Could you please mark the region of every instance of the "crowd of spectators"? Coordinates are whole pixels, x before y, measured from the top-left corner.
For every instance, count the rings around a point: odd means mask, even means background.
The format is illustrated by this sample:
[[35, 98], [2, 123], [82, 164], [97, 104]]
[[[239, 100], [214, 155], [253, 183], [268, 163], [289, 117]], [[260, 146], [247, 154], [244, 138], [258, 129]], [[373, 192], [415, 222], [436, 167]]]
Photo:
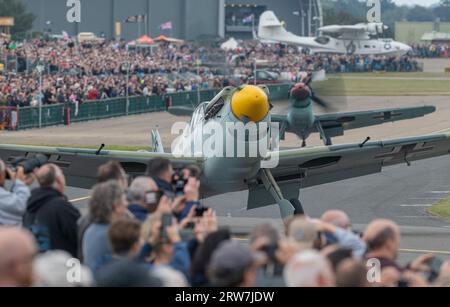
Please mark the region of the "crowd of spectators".
[[422, 58], [449, 58], [450, 56], [450, 44], [414, 44], [413, 46], [412, 44], [413, 51], [413, 55]]
[[[13, 43], [0, 41], [0, 60], [5, 67], [0, 77], [0, 104], [14, 107], [21, 106], [37, 106], [40, 97], [45, 105], [65, 102], [76, 103], [118, 97], [148, 95], [162, 95], [166, 93], [216, 88], [244, 83], [253, 78], [254, 68], [254, 60], [257, 59], [265, 64], [259, 64], [261, 69], [266, 69], [287, 75], [292, 79], [296, 79], [301, 71], [305, 71], [309, 65], [314, 65], [315, 69], [324, 69], [329, 73], [380, 71], [415, 71], [419, 69], [417, 62], [408, 56], [399, 57], [342, 55], [310, 55], [308, 51], [297, 47], [276, 45], [265, 45], [255, 41], [243, 41], [237, 50], [224, 51], [217, 47], [197, 46], [191, 43], [177, 44], [160, 44], [144, 49], [132, 49], [124, 42], [108, 42], [98, 45], [84, 46], [63, 40], [34, 40], [29, 42]], [[38, 65], [43, 67], [41, 90], [40, 75], [37, 70]]]
[[11, 106], [34, 106], [38, 104], [40, 85], [40, 75], [37, 70], [37, 66], [43, 66], [42, 83], [42, 100], [44, 104], [51, 104], [65, 102], [80, 102], [118, 97], [144, 95], [161, 95], [168, 92], [191, 91], [202, 89], [216, 88], [222, 86], [224, 78], [204, 66], [198, 66], [196, 61], [204, 58], [202, 47], [194, 50], [192, 46], [162, 44], [148, 50], [129, 50], [124, 42], [112, 42], [94, 46], [85, 47], [61, 41], [36, 40], [28, 43], [15, 44], [13, 49], [7, 44], [2, 46], [3, 50], [0, 52], [7, 63], [6, 69], [0, 77], [0, 100]]
[[[424, 255], [404, 266], [398, 262], [401, 235], [398, 225], [389, 220], [377, 219], [366, 226], [363, 233], [356, 232], [347, 214], [335, 210], [324, 212], [321, 217], [309, 217], [297, 209], [298, 214], [284, 221], [284, 230], [268, 223], [256, 226], [250, 234], [247, 242], [238, 242], [233, 237], [232, 229], [221, 227], [213, 209], [204, 207], [199, 199], [200, 171], [195, 165], [175, 172], [168, 160], [156, 159], [149, 162], [145, 176], [135, 178], [129, 186], [127, 175], [118, 162], [109, 162], [98, 169], [98, 183], [91, 191], [88, 212], [80, 212], [65, 196], [65, 177], [60, 168], [53, 164], [47, 164], [26, 175], [20, 166], [14, 172], [0, 160], [0, 286], [92, 286], [187, 287], [241, 287], [266, 286], [291, 287], [389, 287], [450, 286], [450, 262], [441, 262], [434, 255]], [[6, 188], [6, 173], [10, 179], [11, 189]], [[78, 274], [69, 274], [76, 267]], [[38, 181], [30, 191], [33, 181]]]
[[310, 54], [309, 50], [291, 46], [269, 45], [264, 45], [257, 42], [248, 42], [236, 51], [229, 51], [228, 58], [231, 63], [236, 66], [237, 73], [248, 75], [253, 67], [255, 58], [259, 59], [260, 66], [279, 73], [290, 73], [294, 80], [300, 73], [306, 71], [311, 67], [317, 71], [323, 69], [328, 73], [341, 73], [364, 72], [382, 71], [397, 72], [414, 72], [421, 69], [419, 64], [416, 60], [409, 56], [381, 56], [369, 55], [365, 56], [359, 55], [315, 54]]

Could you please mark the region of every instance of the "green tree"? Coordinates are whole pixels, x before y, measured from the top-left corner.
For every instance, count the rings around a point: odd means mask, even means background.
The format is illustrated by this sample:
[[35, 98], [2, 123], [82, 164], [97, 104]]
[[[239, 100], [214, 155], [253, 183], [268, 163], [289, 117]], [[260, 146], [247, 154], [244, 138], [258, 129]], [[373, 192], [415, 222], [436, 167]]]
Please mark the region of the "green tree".
[[438, 18], [440, 18], [441, 21], [446, 21], [446, 22], [450, 21], [450, 0], [441, 0], [439, 6], [435, 7], [433, 11], [435, 16]]
[[[387, 37], [392, 37], [395, 32], [395, 22], [406, 20], [413, 21], [434, 21], [436, 17], [440, 17], [443, 20], [448, 20], [445, 18], [450, 18], [450, 0], [442, 0], [441, 5], [433, 11], [432, 9], [419, 6], [415, 7], [404, 6], [399, 6], [392, 0], [380, 0], [381, 4], [381, 21], [390, 28], [383, 35]], [[322, 0], [324, 19], [324, 25], [337, 24], [355, 24], [361, 22], [367, 22], [366, 16], [369, 8], [366, 0]], [[449, 11], [444, 9], [448, 7]]]
[[351, 25], [363, 22], [365, 22], [364, 18], [359, 18], [352, 15], [346, 12], [340, 11], [342, 12], [337, 12], [328, 8], [324, 8], [323, 12], [324, 24], [325, 25]]
[[422, 22], [429, 21], [434, 21], [435, 19], [436, 18], [431, 9], [426, 8], [421, 6], [415, 6], [411, 9], [410, 9], [406, 16], [407, 20], [410, 21]]
[[350, 25], [360, 23], [366, 21], [366, 11], [364, 11], [366, 8], [364, 4], [358, 0], [326, 0], [322, 2], [323, 6], [324, 25], [332, 25], [336, 24], [341, 25]]
[[0, 16], [5, 17], [14, 17], [15, 21], [15, 26], [11, 29], [11, 33], [14, 38], [23, 38], [29, 30], [31, 30], [35, 17], [35, 16], [27, 11], [25, 6], [21, 0], [0, 0]]

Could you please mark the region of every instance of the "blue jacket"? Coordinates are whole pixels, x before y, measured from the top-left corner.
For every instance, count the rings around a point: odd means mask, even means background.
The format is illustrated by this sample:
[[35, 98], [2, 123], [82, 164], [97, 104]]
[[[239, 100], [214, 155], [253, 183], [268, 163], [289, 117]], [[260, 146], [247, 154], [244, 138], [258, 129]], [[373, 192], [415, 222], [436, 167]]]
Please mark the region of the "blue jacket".
[[[190, 280], [190, 271], [191, 261], [187, 243], [179, 242], [174, 244], [173, 248], [173, 252], [171, 260], [169, 264], [170, 267], [182, 273], [186, 277], [189, 282]], [[151, 253], [153, 249], [150, 244], [146, 243], [141, 249], [138, 258], [139, 261], [144, 261]]]
[[83, 237], [82, 244], [83, 260], [86, 265], [95, 273], [96, 269], [98, 269], [100, 263], [102, 263], [104, 259], [109, 257], [113, 254], [109, 242], [108, 233], [109, 224], [105, 224], [93, 223], [87, 229]]
[[158, 187], [160, 189], [166, 193], [169, 194], [173, 194], [174, 197], [175, 193], [173, 186], [172, 185], [172, 184], [157, 177], [152, 177], [153, 181], [154, 180]]
[[128, 211], [130, 211], [136, 219], [137, 219], [142, 222], [145, 222], [146, 219], [149, 214], [149, 211], [141, 206], [137, 204], [130, 204], [128, 207]]
[[11, 192], [7, 190], [0, 186], [0, 225], [17, 226], [22, 226], [22, 219], [27, 207], [27, 202], [31, 194], [29, 189], [21, 180], [17, 180], [12, 188]]
[[169, 265], [174, 269], [182, 273], [186, 277], [189, 282], [190, 280], [190, 270], [191, 262], [189, 252], [187, 246], [187, 244], [182, 242], [178, 242], [180, 243], [175, 243], [173, 247], [173, 252], [171, 261]]

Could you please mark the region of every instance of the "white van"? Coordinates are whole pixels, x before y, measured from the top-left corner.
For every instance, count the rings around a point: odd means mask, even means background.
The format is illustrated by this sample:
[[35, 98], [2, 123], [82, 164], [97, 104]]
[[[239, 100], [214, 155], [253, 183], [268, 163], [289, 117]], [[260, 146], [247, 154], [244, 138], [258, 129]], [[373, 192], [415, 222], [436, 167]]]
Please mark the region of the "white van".
[[94, 33], [90, 32], [82, 32], [78, 34], [77, 38], [79, 43], [81, 44], [85, 44], [89, 43], [93, 44], [102, 43], [103, 41], [103, 39], [97, 37]]

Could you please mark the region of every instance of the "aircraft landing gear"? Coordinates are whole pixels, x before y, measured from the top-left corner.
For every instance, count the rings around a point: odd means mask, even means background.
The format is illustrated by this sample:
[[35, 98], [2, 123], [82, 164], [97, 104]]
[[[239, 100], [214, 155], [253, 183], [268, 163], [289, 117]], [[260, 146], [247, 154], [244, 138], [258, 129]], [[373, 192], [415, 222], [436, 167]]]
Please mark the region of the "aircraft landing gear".
[[290, 201], [295, 210], [294, 213], [295, 216], [305, 215], [306, 214], [302, 204], [301, 203], [298, 199], [291, 199]]
[[323, 129], [323, 128], [320, 122], [318, 121], [316, 121], [315, 124], [318, 131], [325, 146], [331, 146], [332, 144], [331, 138], [327, 135]]
[[260, 177], [266, 189], [270, 193], [277, 203], [279, 207], [281, 216], [283, 220], [294, 215], [297, 210], [296, 209], [289, 200], [285, 199], [281, 190], [269, 169], [261, 169]]
[[307, 140], [303, 139], [302, 144], [302, 148], [305, 148], [307, 146], [306, 141]]

